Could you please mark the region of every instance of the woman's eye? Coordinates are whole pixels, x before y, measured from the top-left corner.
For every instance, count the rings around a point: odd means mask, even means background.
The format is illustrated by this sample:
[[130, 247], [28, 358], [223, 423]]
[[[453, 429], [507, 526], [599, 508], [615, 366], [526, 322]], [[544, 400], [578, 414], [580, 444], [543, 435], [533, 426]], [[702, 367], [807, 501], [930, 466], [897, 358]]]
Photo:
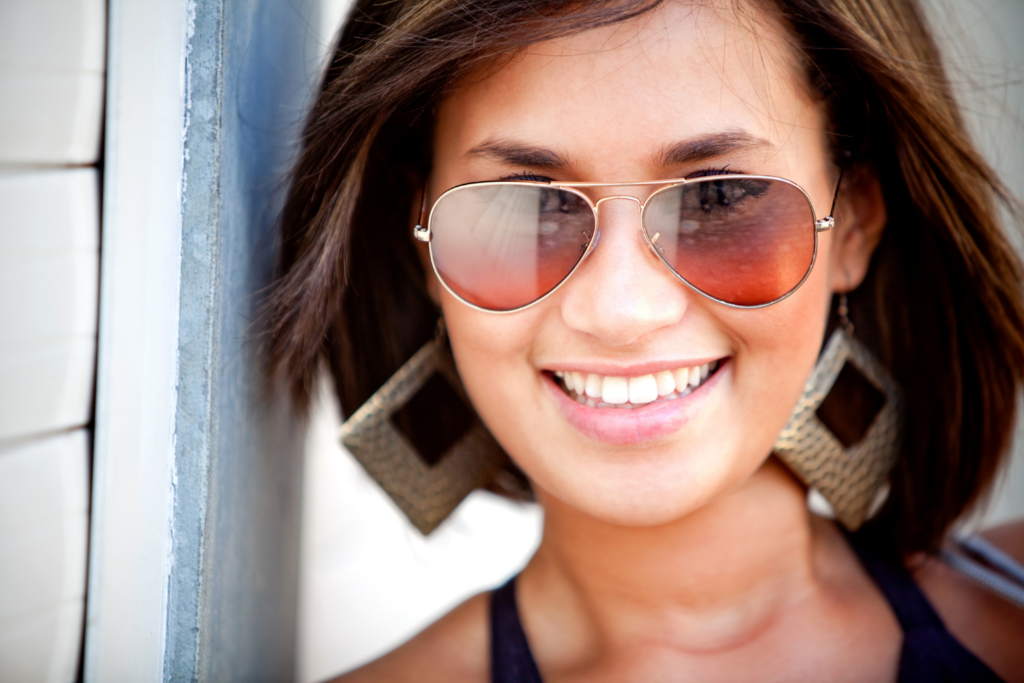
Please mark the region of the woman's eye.
[[576, 196], [570, 193], [561, 191], [542, 193], [539, 209], [542, 214], [569, 214], [586, 213], [587, 207], [583, 206], [583, 202]]
[[698, 195], [698, 200], [701, 208], [706, 212], [728, 209], [739, 204], [748, 198], [756, 198], [762, 195], [765, 190], [764, 181], [749, 179], [733, 179], [720, 181], [709, 181], [700, 185]]

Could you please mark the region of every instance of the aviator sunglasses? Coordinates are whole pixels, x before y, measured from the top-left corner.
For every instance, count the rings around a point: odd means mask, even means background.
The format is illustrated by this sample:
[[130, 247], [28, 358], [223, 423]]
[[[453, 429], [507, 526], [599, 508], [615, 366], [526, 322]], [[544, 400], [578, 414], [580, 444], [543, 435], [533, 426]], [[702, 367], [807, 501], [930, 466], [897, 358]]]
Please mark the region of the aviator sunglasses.
[[[565, 282], [595, 248], [600, 236], [598, 218], [601, 204], [612, 199], [630, 200], [638, 204], [642, 236], [651, 251], [686, 285], [716, 302], [739, 308], [757, 308], [775, 303], [795, 292], [807, 278], [815, 262], [819, 232], [831, 229], [841, 173], [829, 215], [818, 220], [808, 194], [793, 181], [771, 176], [731, 174], [695, 178], [626, 183], [594, 183], [533, 180], [484, 181], [449, 188], [433, 203], [425, 225], [426, 191], [414, 237], [428, 244], [432, 265], [443, 286], [458, 299], [478, 310], [500, 313], [516, 312], [543, 300]], [[629, 195], [606, 196], [591, 202], [581, 188], [659, 186], [645, 201]]]

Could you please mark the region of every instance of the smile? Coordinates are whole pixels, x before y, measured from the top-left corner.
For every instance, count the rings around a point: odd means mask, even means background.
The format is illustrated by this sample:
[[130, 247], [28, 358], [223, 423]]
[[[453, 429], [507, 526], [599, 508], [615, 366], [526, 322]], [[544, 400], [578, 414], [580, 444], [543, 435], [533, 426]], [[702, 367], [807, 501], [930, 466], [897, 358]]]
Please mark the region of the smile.
[[686, 367], [633, 377], [607, 376], [594, 373], [555, 371], [555, 384], [567, 395], [579, 404], [594, 408], [633, 409], [653, 403], [667, 401], [689, 395], [710, 378], [720, 366], [717, 360], [698, 366]]

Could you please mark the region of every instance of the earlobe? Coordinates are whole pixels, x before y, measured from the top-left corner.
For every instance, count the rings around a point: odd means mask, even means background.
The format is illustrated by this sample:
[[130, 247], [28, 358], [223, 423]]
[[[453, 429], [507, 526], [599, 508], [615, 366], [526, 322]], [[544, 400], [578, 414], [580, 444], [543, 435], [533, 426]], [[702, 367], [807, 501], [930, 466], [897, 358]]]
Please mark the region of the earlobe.
[[887, 211], [881, 186], [876, 173], [871, 168], [859, 167], [849, 170], [843, 177], [836, 214], [836, 230], [831, 251], [830, 288], [836, 292], [850, 291], [857, 288], [865, 278], [871, 258], [881, 238], [887, 222]]

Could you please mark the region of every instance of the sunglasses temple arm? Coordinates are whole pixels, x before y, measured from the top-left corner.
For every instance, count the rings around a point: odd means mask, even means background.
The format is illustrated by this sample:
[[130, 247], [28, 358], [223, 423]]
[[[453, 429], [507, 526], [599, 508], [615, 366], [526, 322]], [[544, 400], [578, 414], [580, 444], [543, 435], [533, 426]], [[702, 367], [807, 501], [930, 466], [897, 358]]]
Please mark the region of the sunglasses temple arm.
[[417, 225], [422, 227], [425, 213], [428, 190], [428, 181], [424, 181], [424, 183], [421, 198], [421, 205]]
[[834, 214], [840, 187], [843, 175], [843, 170], [841, 167], [830, 209], [829, 215], [822, 219], [815, 220], [815, 226], [816, 232], [826, 231], [831, 229], [835, 226]]
[[425, 214], [428, 191], [428, 182], [425, 180], [422, 192], [421, 204], [418, 221], [413, 230], [413, 236], [418, 240], [424, 242], [430, 242], [432, 237], [429, 230], [424, 227], [423, 224]]
[[834, 216], [839, 191], [845, 168], [844, 170], [841, 166], [836, 186], [829, 214], [832, 218]]

